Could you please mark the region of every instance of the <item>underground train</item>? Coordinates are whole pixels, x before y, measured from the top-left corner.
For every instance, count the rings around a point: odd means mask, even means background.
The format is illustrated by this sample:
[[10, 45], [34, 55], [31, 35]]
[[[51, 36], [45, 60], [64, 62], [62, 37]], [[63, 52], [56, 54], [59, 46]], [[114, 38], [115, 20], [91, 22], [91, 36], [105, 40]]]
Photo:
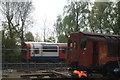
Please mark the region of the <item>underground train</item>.
[[120, 77], [120, 35], [115, 35], [101, 34], [97, 33], [81, 32], [77, 32], [75, 33], [71, 33], [69, 38], [68, 41], [68, 45], [66, 55], [67, 53], [66, 57], [66, 61], [69, 66], [70, 66], [72, 70], [78, 70], [87, 71], [89, 74], [89, 72], [93, 73], [91, 72], [96, 72], [96, 73], [98, 72], [104, 74], [108, 74], [113, 73], [111, 74], [119, 75]]
[[64, 62], [65, 61], [65, 57], [66, 53], [65, 55], [67, 43], [55, 43], [41, 42], [24, 42], [22, 48], [23, 46], [22, 53], [22, 59], [23, 61], [36, 62]]

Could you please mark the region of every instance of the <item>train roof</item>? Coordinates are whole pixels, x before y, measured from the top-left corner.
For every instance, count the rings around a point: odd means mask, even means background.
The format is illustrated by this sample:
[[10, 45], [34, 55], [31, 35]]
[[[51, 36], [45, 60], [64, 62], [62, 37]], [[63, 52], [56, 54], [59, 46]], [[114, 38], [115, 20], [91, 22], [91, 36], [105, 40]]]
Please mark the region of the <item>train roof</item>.
[[71, 35], [76, 35], [76, 36], [80, 34], [91, 36], [97, 36], [104, 37], [102, 36], [114, 37], [120, 37], [120, 35], [116, 35], [106, 34], [97, 33], [89, 32], [73, 32], [75, 33], [71, 33]]
[[38, 44], [38, 43], [41, 44], [68, 44], [66, 43], [57, 43], [45, 42], [26, 42], [24, 43], [27, 43], [31, 44], [29, 43]]
[[120, 37], [120, 35], [116, 35], [106, 34], [96, 33], [84, 32], [82, 33], [85, 35], [91, 36], [95, 36], [106, 37]]
[[49, 43], [47, 42], [24, 42], [27, 43]]
[[97, 33], [83, 32], [74, 32], [76, 33], [72, 33], [71, 36], [78, 36], [83, 35], [87, 37], [88, 39], [93, 40], [102, 41], [111, 40], [109, 41], [114, 40], [120, 40], [120, 35], [116, 35], [104, 34]]

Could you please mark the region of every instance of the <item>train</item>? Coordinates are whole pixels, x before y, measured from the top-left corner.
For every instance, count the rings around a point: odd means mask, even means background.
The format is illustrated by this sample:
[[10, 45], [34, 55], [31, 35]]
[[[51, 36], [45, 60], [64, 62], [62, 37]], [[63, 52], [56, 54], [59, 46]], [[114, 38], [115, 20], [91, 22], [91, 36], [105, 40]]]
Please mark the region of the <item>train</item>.
[[25, 62], [64, 62], [65, 61], [66, 53], [65, 55], [67, 43], [57, 43], [43, 42], [24, 42], [22, 48], [22, 61]]
[[68, 43], [66, 55], [66, 62], [71, 69], [69, 70], [75, 70], [86, 71], [88, 73], [102, 73], [104, 75], [111, 74], [115, 75], [120, 76], [120, 35], [101, 34], [99, 33], [82, 32], [73, 32], [75, 33], [71, 33], [69, 38], [68, 39]]

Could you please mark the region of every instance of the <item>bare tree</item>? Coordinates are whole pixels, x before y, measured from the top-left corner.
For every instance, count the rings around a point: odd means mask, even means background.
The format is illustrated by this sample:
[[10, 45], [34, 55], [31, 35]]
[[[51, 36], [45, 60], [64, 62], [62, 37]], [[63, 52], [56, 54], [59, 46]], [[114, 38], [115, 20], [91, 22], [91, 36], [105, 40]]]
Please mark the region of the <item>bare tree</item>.
[[44, 22], [43, 34], [43, 41], [46, 42], [46, 17], [44, 21], [43, 24]]
[[35, 35], [35, 39], [34, 37], [35, 42], [41, 42], [41, 40], [40, 36], [42, 36], [42, 35], [38, 33], [40, 32], [36, 32]]
[[9, 33], [11, 38], [13, 38], [12, 30], [14, 30], [17, 34], [21, 41], [21, 44], [24, 40], [24, 34], [26, 29], [28, 28], [29, 24], [33, 23], [32, 22], [30, 18], [29, 20], [30, 16], [28, 15], [30, 15], [32, 8], [33, 10], [32, 3], [33, 2], [1, 2], [0, 4], [1, 6], [0, 7], [1, 13], [2, 11], [3, 16], [6, 20], [10, 31], [10, 33]]

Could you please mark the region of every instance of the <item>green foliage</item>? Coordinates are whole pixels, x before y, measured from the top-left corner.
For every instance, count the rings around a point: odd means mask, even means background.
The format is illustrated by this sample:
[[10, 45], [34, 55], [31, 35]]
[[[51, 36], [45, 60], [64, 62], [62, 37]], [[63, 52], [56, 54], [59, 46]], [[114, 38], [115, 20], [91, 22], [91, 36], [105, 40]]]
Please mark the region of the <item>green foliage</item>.
[[84, 29], [86, 29], [87, 25], [86, 27], [87, 23], [86, 22], [87, 17], [85, 16], [89, 13], [88, 6], [88, 2], [83, 2], [77, 1], [79, 2], [73, 1], [71, 3], [65, 6], [64, 11], [64, 15], [65, 17], [63, 19], [63, 23], [64, 31], [67, 36], [70, 36], [68, 35], [72, 32], [76, 32], [81, 31]]
[[[16, 43], [16, 40], [13, 38], [11, 38], [8, 36], [4, 37], [2, 37], [2, 58], [3, 60], [1, 61], [6, 62], [19, 62], [18, 57], [19, 54], [20, 56], [20, 52], [19, 47]], [[5, 36], [3, 33], [2, 36]], [[2, 32], [4, 32], [3, 30]]]
[[25, 35], [25, 41], [34, 41], [34, 37], [32, 33], [31, 32], [27, 32]]
[[60, 14], [58, 17], [57, 15], [57, 20], [55, 25], [55, 29], [57, 33], [57, 35], [59, 35], [63, 33], [63, 29], [64, 29], [62, 22], [62, 16]]
[[[67, 4], [64, 8], [64, 14], [60, 16], [57, 17], [56, 25], [55, 25], [58, 38], [58, 41], [61, 41], [61, 35], [66, 34], [63, 36], [66, 36], [68, 38], [71, 33], [74, 32], [84, 31], [100, 33], [118, 34], [120, 34], [120, 0], [118, 3], [112, 2], [93, 2], [95, 3], [81, 2], [71, 1], [71, 2]], [[91, 6], [91, 10], [90, 8]]]
[[58, 43], [67, 43], [67, 39], [65, 35], [61, 34], [62, 35], [58, 36]]
[[93, 8], [92, 6], [92, 11], [90, 13], [88, 17], [89, 22], [91, 31], [94, 32], [105, 33], [120, 34], [120, 27], [118, 25], [118, 20], [117, 20], [119, 16], [118, 15], [118, 8], [116, 3], [110, 2], [95, 2]]
[[55, 42], [55, 38], [54, 37], [50, 37], [46, 39], [45, 42]]
[[11, 25], [7, 26], [9, 25], [5, 22], [3, 22], [3, 30], [1, 31], [2, 33], [2, 61], [5, 62], [20, 62], [20, 59], [18, 59], [18, 55], [20, 55], [20, 50], [18, 44], [16, 43], [18, 42], [17, 38], [18, 40], [17, 36], [18, 38], [17, 34], [14, 29], [11, 29], [12, 26]]
[[[63, 17], [59, 15], [57, 18], [57, 20], [55, 26], [58, 38], [58, 43], [59, 41], [61, 42], [67, 42], [67, 41], [64, 41], [65, 40], [63, 39], [62, 38], [62, 37], [66, 37], [65, 39], [66, 40], [68, 40], [66, 38], [68, 38], [70, 35], [70, 33], [75, 32], [83, 31], [84, 29], [84, 31], [88, 30], [87, 24], [88, 26], [87, 21], [87, 17], [85, 16], [89, 13], [88, 6], [88, 2], [83, 2], [77, 1], [79, 2], [75, 1], [71, 1], [71, 2], [66, 5], [65, 4]], [[63, 40], [63, 41], [61, 41], [62, 40]]]
[[[20, 56], [20, 55], [20, 51], [21, 53], [20, 48], [21, 47], [22, 46], [22, 42], [24, 42], [24, 38], [26, 29], [28, 29], [28, 25], [29, 27], [32, 23], [32, 22], [29, 16], [33, 7], [32, 6], [32, 2], [1, 2], [0, 5], [1, 5], [0, 10], [2, 14], [5, 19], [3, 20], [6, 20], [2, 22], [3, 31], [2, 32], [2, 39], [3, 43], [2, 41], [3, 51], [3, 62], [18, 62], [20, 61], [20, 57], [19, 58], [18, 60], [18, 56]], [[27, 36], [26, 39], [27, 40], [34, 40], [33, 36], [30, 33], [25, 35]], [[21, 45], [21, 46], [20, 45], [17, 44], [20, 44], [21, 41]]]

